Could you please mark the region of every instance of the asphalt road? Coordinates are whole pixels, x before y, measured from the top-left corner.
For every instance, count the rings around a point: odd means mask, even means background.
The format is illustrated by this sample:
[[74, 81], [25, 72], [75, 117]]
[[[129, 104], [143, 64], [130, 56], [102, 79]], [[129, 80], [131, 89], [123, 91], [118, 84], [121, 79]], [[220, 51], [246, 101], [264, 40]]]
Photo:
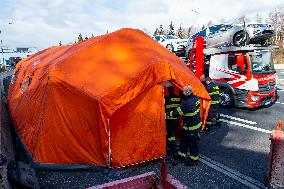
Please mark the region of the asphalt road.
[[[186, 167], [181, 164], [174, 166], [169, 163], [168, 168], [168, 172], [184, 184], [190, 188], [263, 188], [263, 181], [266, 175], [267, 169], [268, 155], [270, 148], [270, 143], [269, 136], [271, 131], [276, 128], [278, 119], [284, 120], [284, 86], [279, 86], [278, 93], [279, 97], [276, 103], [269, 107], [254, 110], [250, 110], [237, 108], [221, 108], [221, 115], [223, 120], [221, 128], [214, 128], [202, 135], [201, 145], [201, 161], [197, 167]], [[117, 170], [111, 170], [102, 172], [88, 171], [38, 171], [38, 175], [41, 188], [84, 188], [100, 184], [114, 180], [136, 175], [151, 171], [155, 171], [159, 176], [160, 172], [160, 163], [150, 162], [151, 163]], [[284, 79], [284, 70], [277, 70], [280, 82]], [[0, 80], [5, 76], [1, 75]]]
[[[205, 156], [243, 175], [259, 184], [263, 183], [265, 176], [266, 178], [267, 170], [268, 156], [270, 148], [270, 139], [269, 141], [270, 132], [276, 128], [279, 119], [284, 120], [284, 86], [278, 85], [278, 93], [279, 97], [275, 103], [269, 107], [252, 110], [236, 108], [221, 108], [221, 116], [224, 121], [221, 128], [216, 128], [204, 134], [201, 147], [201, 153]], [[279, 81], [284, 83], [284, 70], [277, 70]]]

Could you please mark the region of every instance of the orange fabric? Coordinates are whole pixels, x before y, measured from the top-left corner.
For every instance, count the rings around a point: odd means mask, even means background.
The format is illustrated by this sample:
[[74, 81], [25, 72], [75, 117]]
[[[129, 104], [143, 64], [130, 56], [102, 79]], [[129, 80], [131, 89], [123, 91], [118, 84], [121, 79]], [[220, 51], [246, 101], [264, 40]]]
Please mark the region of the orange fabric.
[[[111, 145], [113, 166], [122, 166], [164, 156], [166, 147], [165, 145], [166, 137], [165, 120], [163, 115], [165, 111], [164, 104], [164, 98], [162, 92], [162, 87], [159, 83], [145, 91], [130, 102], [115, 112], [111, 119], [110, 125], [111, 129]], [[126, 124], [129, 127], [125, 127]]]
[[130, 29], [122, 29], [112, 33], [87, 40], [73, 45], [58, 47], [51, 47], [23, 60], [17, 65], [13, 81], [10, 86], [8, 100], [9, 109], [12, 121], [27, 148], [35, 160], [41, 163], [109, 165], [110, 156], [115, 167], [127, 165], [160, 157], [165, 155], [165, 127], [162, 82], [169, 80], [177, 86], [181, 88], [186, 85], [193, 85], [193, 93], [203, 98], [202, 112], [209, 108], [210, 97], [200, 82], [181, 60], [141, 31]]

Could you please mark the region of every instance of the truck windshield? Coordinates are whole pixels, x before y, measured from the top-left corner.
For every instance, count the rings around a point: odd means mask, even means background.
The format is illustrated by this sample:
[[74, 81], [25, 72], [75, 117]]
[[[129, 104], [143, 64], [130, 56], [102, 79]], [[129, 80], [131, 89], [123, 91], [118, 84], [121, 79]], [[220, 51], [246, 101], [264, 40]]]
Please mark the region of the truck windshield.
[[272, 59], [272, 55], [270, 51], [260, 51], [256, 52], [250, 53], [251, 61], [251, 68], [253, 73], [260, 73], [274, 71], [274, 67]]

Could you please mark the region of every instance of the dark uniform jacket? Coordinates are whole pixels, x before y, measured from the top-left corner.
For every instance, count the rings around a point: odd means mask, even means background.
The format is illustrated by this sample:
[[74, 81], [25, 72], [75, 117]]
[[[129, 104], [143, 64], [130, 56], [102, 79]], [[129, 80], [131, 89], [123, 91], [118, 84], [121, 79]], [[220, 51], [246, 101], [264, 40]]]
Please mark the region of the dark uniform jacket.
[[219, 104], [220, 96], [219, 86], [212, 82], [206, 86], [207, 92], [208, 92], [210, 96], [212, 101], [211, 103], [212, 105], [217, 104]]
[[200, 116], [200, 98], [192, 94], [190, 95], [185, 97], [181, 106], [173, 111], [171, 111], [170, 116], [176, 117], [178, 116], [182, 116], [184, 125], [183, 124], [183, 129], [190, 132], [191, 133], [196, 133], [200, 132], [201, 128], [202, 128], [202, 124]]
[[[166, 112], [170, 112], [179, 107], [180, 107], [181, 103], [181, 98], [178, 96], [174, 94], [170, 95], [169, 95], [165, 97]], [[167, 116], [167, 119], [178, 119], [176, 118]]]

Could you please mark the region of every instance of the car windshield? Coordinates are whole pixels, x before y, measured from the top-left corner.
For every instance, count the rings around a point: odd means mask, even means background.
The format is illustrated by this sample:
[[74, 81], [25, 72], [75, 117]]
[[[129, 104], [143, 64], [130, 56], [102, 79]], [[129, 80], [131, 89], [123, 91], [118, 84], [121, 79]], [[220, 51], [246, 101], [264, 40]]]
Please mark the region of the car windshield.
[[273, 66], [272, 56], [271, 52], [267, 51], [258, 51], [260, 52], [255, 52], [251, 54], [250, 53], [251, 59], [251, 64], [252, 62], [251, 69], [252, 67], [252, 72], [264, 72], [274, 70], [274, 64]]
[[179, 39], [175, 36], [173, 35], [166, 35], [165, 38], [168, 39]]

